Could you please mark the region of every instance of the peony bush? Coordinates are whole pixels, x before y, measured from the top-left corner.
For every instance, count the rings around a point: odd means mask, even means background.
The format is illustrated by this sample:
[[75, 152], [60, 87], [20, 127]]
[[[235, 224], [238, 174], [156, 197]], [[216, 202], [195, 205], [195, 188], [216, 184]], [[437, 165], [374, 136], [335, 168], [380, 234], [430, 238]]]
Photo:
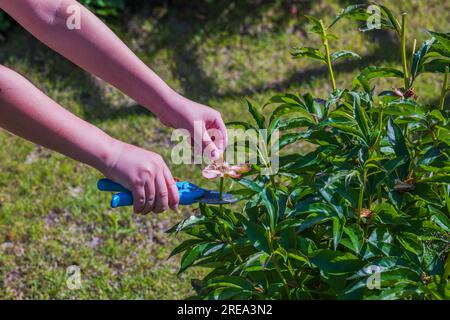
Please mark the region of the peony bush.
[[[264, 175], [262, 169], [270, 164], [263, 160], [248, 170], [227, 174], [217, 166], [210, 166], [205, 173], [208, 178], [219, 178], [222, 192], [224, 178], [236, 181], [242, 188], [232, 192], [242, 199], [240, 207], [200, 205], [200, 213], [182, 221], [168, 232], [185, 234], [189, 237], [173, 251], [172, 255], [182, 254], [180, 273], [191, 267], [207, 268], [208, 272], [204, 278], [191, 280], [197, 299], [450, 299], [450, 288], [448, 278], [450, 271], [450, 109], [446, 102], [450, 61], [450, 34], [428, 31], [430, 38], [410, 54], [406, 49], [406, 16], [396, 17], [386, 6], [379, 6], [381, 27], [397, 34], [402, 50], [399, 59], [402, 69], [380, 66], [368, 66], [355, 78], [351, 88], [337, 88], [332, 65], [339, 59], [359, 59], [357, 54], [347, 50], [333, 51], [334, 30], [342, 19], [351, 19], [359, 23], [362, 31], [369, 31], [367, 24], [370, 15], [365, 4], [348, 6], [328, 25], [319, 19], [310, 16], [311, 30], [320, 42], [317, 48], [295, 47], [291, 53], [296, 58], [314, 59], [327, 66], [332, 90], [326, 97], [314, 97], [308, 93], [301, 94], [283, 93], [273, 97], [260, 109], [247, 102], [248, 109], [255, 123], [233, 122], [229, 126], [241, 126], [247, 129], [267, 129], [269, 140], [277, 130], [280, 134], [278, 141], [281, 152], [279, 171], [274, 175]], [[415, 93], [416, 79], [431, 73], [441, 73], [441, 94], [436, 104], [424, 104]], [[403, 86], [382, 91], [374, 89], [372, 80], [386, 77], [400, 78]], [[311, 152], [302, 155], [296, 150], [295, 142], [304, 141], [312, 145]]]

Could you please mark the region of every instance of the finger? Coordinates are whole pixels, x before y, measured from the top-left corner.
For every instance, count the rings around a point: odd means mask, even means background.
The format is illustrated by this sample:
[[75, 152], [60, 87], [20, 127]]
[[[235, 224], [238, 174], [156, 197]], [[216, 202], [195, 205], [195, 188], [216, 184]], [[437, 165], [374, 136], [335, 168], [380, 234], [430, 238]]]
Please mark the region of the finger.
[[214, 141], [215, 144], [222, 154], [223, 153], [224, 153], [226, 148], [228, 144], [228, 140], [227, 129], [221, 117], [220, 118], [216, 120], [217, 127], [221, 134], [221, 137], [220, 137]]
[[154, 183], [155, 185], [154, 178], [150, 176], [149, 175], [149, 179], [146, 181], [145, 188], [146, 200], [145, 207], [142, 213], [146, 214], [150, 212], [154, 209], [155, 203], [155, 188]]
[[132, 193], [133, 197], [133, 202], [134, 212], [136, 213], [140, 213], [144, 210], [145, 206], [145, 200], [146, 198], [144, 185], [145, 187], [145, 185], [144, 181], [143, 183], [135, 184], [133, 187]]
[[162, 172], [159, 172], [156, 177], [155, 181], [156, 203], [154, 208], [154, 212], [159, 213], [167, 210], [168, 208], [168, 192], [166, 182], [164, 176]]
[[179, 192], [176, 183], [168, 167], [166, 165], [163, 171], [166, 182], [166, 183], [168, 190], [168, 196], [169, 206], [172, 210], [177, 211], [178, 211], [179, 199], [180, 201]]

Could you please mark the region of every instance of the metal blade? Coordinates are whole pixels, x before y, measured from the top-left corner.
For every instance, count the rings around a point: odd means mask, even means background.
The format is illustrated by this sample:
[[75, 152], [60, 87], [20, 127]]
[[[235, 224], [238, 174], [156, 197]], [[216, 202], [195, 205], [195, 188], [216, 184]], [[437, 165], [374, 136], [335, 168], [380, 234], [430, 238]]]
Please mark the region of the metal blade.
[[224, 193], [222, 194], [222, 198], [220, 201], [220, 193], [217, 191], [206, 190], [203, 196], [199, 198], [198, 198], [197, 202], [202, 203], [214, 205], [227, 204], [231, 204], [236, 202], [240, 200], [233, 195], [233, 194], [228, 193]]

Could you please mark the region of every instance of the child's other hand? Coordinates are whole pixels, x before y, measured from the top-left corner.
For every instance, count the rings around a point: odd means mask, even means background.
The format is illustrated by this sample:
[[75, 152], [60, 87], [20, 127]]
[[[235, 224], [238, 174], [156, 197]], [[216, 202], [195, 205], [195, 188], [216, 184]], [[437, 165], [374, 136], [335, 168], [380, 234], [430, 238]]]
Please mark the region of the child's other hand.
[[[227, 145], [227, 132], [226, 127], [219, 112], [211, 108], [192, 101], [181, 96], [178, 96], [170, 103], [171, 107], [164, 111], [159, 117], [162, 123], [167, 126], [177, 129], [184, 129], [188, 130], [193, 138], [195, 143], [201, 148], [202, 152], [207, 148], [209, 149], [211, 158], [216, 159], [224, 152]], [[195, 130], [195, 125], [199, 126], [200, 130]]]
[[116, 141], [113, 153], [110, 157], [114, 159], [112, 164], [105, 174], [109, 178], [116, 182], [121, 184], [132, 192], [134, 202], [133, 204], [135, 213], [146, 214], [150, 212], [160, 213], [170, 208], [176, 211], [179, 203], [179, 193], [175, 182], [169, 169], [160, 155], [119, 141]]

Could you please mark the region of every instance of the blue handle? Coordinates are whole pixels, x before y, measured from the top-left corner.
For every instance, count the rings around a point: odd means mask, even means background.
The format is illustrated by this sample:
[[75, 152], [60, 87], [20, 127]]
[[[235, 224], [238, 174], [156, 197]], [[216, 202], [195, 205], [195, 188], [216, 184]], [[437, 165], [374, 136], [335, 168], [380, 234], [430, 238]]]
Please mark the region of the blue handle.
[[[125, 206], [129, 206], [133, 204], [133, 198], [131, 192], [121, 185], [115, 182], [108, 179], [100, 179], [97, 184], [98, 189], [101, 191], [105, 191], [120, 192], [113, 195], [111, 202], [111, 207], [114, 208]], [[193, 184], [186, 181], [176, 182], [180, 197], [179, 205], [189, 205], [195, 203], [205, 194], [205, 190]]]
[[122, 192], [130, 192], [126, 188], [119, 184], [111, 180], [107, 179], [100, 179], [97, 184], [98, 190], [103, 191]]
[[133, 204], [133, 198], [131, 193], [129, 192], [122, 192], [112, 196], [111, 203], [111, 208], [115, 208], [125, 206], [129, 206]]

